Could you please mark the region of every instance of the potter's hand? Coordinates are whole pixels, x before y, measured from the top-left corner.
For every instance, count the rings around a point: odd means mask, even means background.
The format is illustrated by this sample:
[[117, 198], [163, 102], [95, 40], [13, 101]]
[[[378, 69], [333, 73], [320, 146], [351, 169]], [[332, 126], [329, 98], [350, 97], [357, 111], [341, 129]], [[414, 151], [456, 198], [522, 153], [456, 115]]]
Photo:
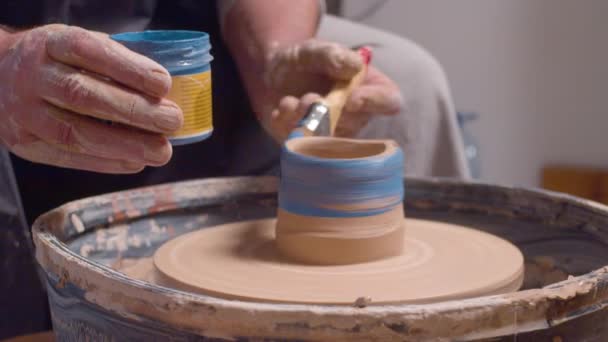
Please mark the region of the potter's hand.
[[[160, 65], [127, 49], [104, 34], [62, 25], [47, 25], [35, 29], [10, 34], [0, 30], [0, 141], [15, 154], [31, 161], [63, 167], [108, 173], [135, 173], [147, 165], [159, 166], [168, 162], [172, 153], [171, 146], [164, 134], [174, 131], [182, 126], [182, 112], [175, 103], [162, 98], [169, 90], [171, 83], [170, 75]], [[112, 125], [100, 121], [111, 120]]]
[[[284, 141], [313, 102], [318, 101], [322, 94], [326, 94], [336, 81], [350, 79], [359, 71], [363, 63], [362, 58], [357, 52], [337, 44], [315, 40], [309, 40], [304, 43], [276, 49], [269, 57], [265, 75], [265, 81], [274, 94], [275, 102], [264, 121], [268, 130], [279, 141]], [[402, 104], [402, 99], [399, 89], [395, 83], [370, 64], [365, 79], [359, 87], [355, 89], [345, 105], [344, 110], [335, 132], [335, 136], [352, 137], [363, 128], [373, 115], [391, 115], [399, 112]]]

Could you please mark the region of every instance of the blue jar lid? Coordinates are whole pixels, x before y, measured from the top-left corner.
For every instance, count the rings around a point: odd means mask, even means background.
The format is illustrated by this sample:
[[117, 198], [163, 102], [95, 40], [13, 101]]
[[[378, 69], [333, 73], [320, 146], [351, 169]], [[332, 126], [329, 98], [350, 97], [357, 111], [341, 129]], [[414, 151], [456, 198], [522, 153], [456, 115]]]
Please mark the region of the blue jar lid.
[[197, 31], [175, 30], [148, 30], [150, 31], [132, 32], [128, 32], [111, 35], [111, 38], [119, 42], [128, 48], [140, 54], [145, 55], [163, 66], [173, 75], [181, 75], [201, 72], [209, 69], [209, 64], [213, 59], [210, 53], [211, 46], [208, 33]]

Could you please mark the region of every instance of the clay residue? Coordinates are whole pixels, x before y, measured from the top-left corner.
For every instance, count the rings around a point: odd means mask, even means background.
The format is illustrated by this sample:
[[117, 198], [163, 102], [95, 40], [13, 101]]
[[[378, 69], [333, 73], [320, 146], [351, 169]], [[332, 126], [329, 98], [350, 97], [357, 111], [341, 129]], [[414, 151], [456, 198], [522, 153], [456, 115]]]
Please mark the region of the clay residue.
[[148, 282], [153, 283], [153, 284], [158, 283], [156, 275], [156, 272], [153, 261], [153, 257], [144, 257], [142, 258], [122, 258], [114, 262], [111, 267], [120, 272], [126, 275], [131, 278]]
[[567, 280], [570, 275], [566, 272], [558, 267], [558, 265], [553, 257], [547, 256], [539, 256], [526, 261], [525, 268], [525, 281], [523, 288], [529, 289], [532, 288], [540, 288], [552, 284]]

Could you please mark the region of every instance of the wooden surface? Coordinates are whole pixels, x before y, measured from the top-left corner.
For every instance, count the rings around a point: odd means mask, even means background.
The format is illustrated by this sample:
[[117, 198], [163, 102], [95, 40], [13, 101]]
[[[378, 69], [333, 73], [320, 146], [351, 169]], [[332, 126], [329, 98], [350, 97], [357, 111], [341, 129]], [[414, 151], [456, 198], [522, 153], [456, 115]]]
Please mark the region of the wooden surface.
[[545, 167], [542, 172], [542, 187], [549, 190], [561, 192], [587, 199], [596, 201], [604, 204], [608, 204], [608, 169], [602, 169], [586, 167], [572, 166], [562, 166], [557, 165]]

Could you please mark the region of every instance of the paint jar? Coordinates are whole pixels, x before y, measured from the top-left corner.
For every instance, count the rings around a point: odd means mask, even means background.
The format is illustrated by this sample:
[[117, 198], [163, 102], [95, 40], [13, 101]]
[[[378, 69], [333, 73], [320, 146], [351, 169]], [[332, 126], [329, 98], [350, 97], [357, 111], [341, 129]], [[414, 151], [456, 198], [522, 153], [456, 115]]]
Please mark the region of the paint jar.
[[281, 157], [281, 176], [279, 190], [279, 207], [277, 215], [276, 238], [277, 249], [286, 257], [294, 261], [312, 264], [338, 265], [372, 261], [401, 254], [404, 240], [404, 214], [402, 203], [404, 197], [403, 176], [403, 152], [393, 140], [363, 140], [329, 137], [302, 137], [289, 139], [284, 146]]
[[176, 30], [160, 30], [156, 31], [130, 32], [113, 34], [111, 38], [119, 42], [135, 52], [144, 55], [162, 65], [172, 75], [172, 86], [167, 98], [175, 102], [183, 110], [184, 120], [182, 128], [169, 136], [170, 141], [174, 145], [190, 144], [204, 140], [211, 136], [213, 130], [212, 109], [212, 95], [211, 68], [210, 63], [213, 59], [210, 53], [211, 46], [208, 34], [204, 32]]

